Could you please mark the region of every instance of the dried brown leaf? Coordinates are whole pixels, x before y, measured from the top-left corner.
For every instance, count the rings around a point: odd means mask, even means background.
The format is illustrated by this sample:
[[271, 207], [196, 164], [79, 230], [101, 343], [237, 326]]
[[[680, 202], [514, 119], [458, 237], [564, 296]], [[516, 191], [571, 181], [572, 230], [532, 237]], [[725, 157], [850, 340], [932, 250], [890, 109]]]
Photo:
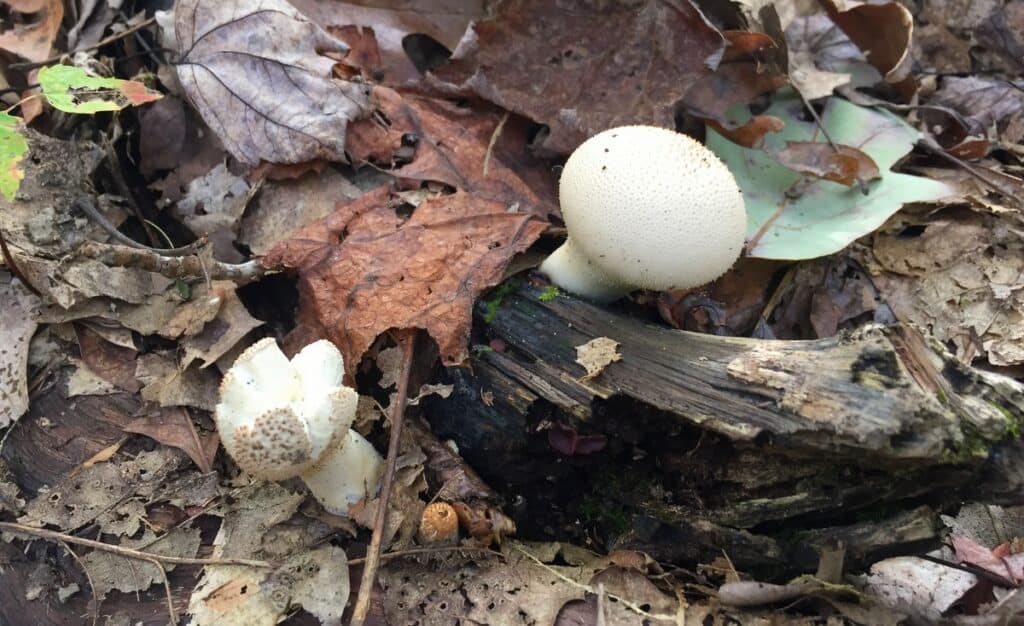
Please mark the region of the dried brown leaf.
[[849, 0], [818, 0], [832, 20], [865, 54], [869, 62], [883, 74], [886, 82], [892, 85], [903, 98], [909, 99], [917, 89], [916, 81], [911, 74], [913, 59], [911, 54], [914, 25], [912, 16], [908, 9], [896, 1], [882, 4], [870, 4]]
[[388, 121], [386, 126], [373, 119], [360, 121], [350, 127], [347, 146], [349, 154], [356, 162], [368, 161], [387, 166], [400, 164], [393, 172], [398, 178], [414, 181], [437, 181], [471, 193], [483, 199], [501, 202], [512, 209], [544, 216], [557, 213], [555, 179], [547, 165], [528, 151], [526, 122], [519, 118], [505, 120], [501, 111], [462, 107], [445, 101], [400, 94], [393, 90], [379, 87], [374, 90], [374, 102], [378, 110]]
[[133, 393], [140, 389], [141, 385], [135, 377], [137, 350], [113, 344], [103, 339], [94, 331], [81, 324], [75, 324], [75, 331], [79, 346], [82, 359], [88, 368], [94, 373], [103, 379], [121, 389]]
[[353, 374], [363, 355], [378, 335], [392, 328], [423, 328], [436, 340], [443, 363], [454, 365], [466, 359], [473, 300], [483, 290], [498, 283], [511, 256], [528, 248], [547, 225], [530, 214], [509, 212], [504, 204], [472, 197], [464, 192], [427, 199], [405, 220], [396, 213], [397, 198], [385, 188], [378, 188], [274, 247], [263, 260], [264, 266], [298, 268], [300, 276], [300, 335], [328, 337], [342, 350], [348, 374]]
[[[494, 17], [476, 22], [448, 65], [437, 70], [438, 78], [456, 84], [511, 111], [547, 125], [551, 132], [541, 145], [554, 153], [567, 154], [590, 135], [617, 125], [643, 123], [673, 128], [676, 107], [682, 102], [689, 103], [688, 91], [712, 77], [724, 48], [724, 40], [692, 3], [679, 0], [658, 1], [650, 0], [631, 4], [587, 2], [556, 3], [545, 0], [515, 0], [501, 3]], [[714, 114], [725, 110], [730, 90], [718, 90], [720, 106], [706, 112]]]
[[124, 431], [147, 436], [163, 444], [177, 448], [186, 453], [203, 473], [210, 472], [213, 459], [217, 449], [218, 439], [216, 434], [208, 434], [200, 436], [188, 412], [180, 407], [170, 407], [151, 414], [138, 417], [124, 427]]
[[378, 82], [391, 85], [398, 85], [420, 79], [421, 75], [406, 51], [409, 35], [425, 35], [451, 50], [455, 49], [471, 21], [487, 16], [487, 0], [390, 0], [386, 2], [299, 0], [288, 0], [313, 21], [349, 44], [354, 49], [345, 59], [346, 63], [361, 63], [364, 57], [358, 55], [369, 43], [358, 46], [340, 30], [351, 32], [354, 25], [364, 38], [368, 36], [375, 40], [375, 46], [379, 52], [379, 63], [368, 67]]
[[318, 158], [344, 162], [345, 129], [348, 121], [364, 115], [369, 86], [331, 78], [335, 61], [324, 53], [346, 54], [348, 47], [308, 20], [284, 0], [228, 0], [217, 2], [182, 0], [177, 3], [175, 28], [180, 58], [175, 67], [182, 86], [211, 129], [219, 136], [226, 149], [243, 163], [254, 166], [261, 161], [276, 163], [298, 163]]
[[60, 27], [64, 11], [62, 0], [4, 0], [0, 3], [7, 5], [9, 11], [25, 14], [31, 19], [23, 21], [19, 20], [12, 24], [5, 24], [0, 30], [0, 49], [19, 55], [33, 62], [41, 62], [49, 57], [51, 47]]
[[839, 183], [849, 187], [859, 183], [880, 178], [880, 173], [877, 165], [871, 157], [861, 150], [850, 146], [840, 145], [835, 150], [830, 143], [803, 141], [789, 141], [782, 150], [769, 152], [776, 161], [788, 168], [803, 174]]

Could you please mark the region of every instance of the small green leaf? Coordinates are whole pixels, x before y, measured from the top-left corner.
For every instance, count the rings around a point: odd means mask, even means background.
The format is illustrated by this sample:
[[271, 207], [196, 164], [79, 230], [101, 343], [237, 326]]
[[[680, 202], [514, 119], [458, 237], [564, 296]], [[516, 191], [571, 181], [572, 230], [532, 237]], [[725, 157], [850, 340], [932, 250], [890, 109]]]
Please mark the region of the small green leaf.
[[77, 67], [56, 65], [41, 69], [38, 74], [40, 87], [50, 104], [59, 110], [72, 113], [91, 114], [103, 111], [117, 111], [129, 106], [138, 105], [160, 99], [163, 95], [149, 89], [142, 83], [119, 79], [94, 76]]
[[[866, 184], [867, 195], [858, 186], [848, 187], [830, 181], [804, 176], [780, 164], [766, 152], [783, 149], [787, 141], [826, 141], [815, 122], [803, 120], [803, 103], [791, 90], [778, 91], [774, 102], [763, 114], [784, 119], [785, 129], [765, 136], [765, 150], [744, 149], [708, 129], [707, 144], [730, 168], [742, 191], [748, 215], [749, 256], [760, 258], [794, 260], [819, 257], [839, 251], [856, 239], [875, 230], [906, 203], [932, 201], [953, 195], [955, 189], [938, 181], [892, 172], [891, 167], [911, 150], [920, 135], [916, 130], [894, 115], [855, 105], [839, 98], [829, 98], [822, 116], [823, 124], [834, 142], [858, 148], [874, 160], [882, 176]], [[750, 117], [744, 106], [730, 112], [730, 121], [741, 123]]]
[[0, 192], [9, 201], [13, 201], [16, 193], [24, 176], [24, 172], [19, 168], [19, 163], [28, 150], [27, 140], [18, 131], [17, 127], [21, 123], [21, 119], [6, 112], [0, 111]]

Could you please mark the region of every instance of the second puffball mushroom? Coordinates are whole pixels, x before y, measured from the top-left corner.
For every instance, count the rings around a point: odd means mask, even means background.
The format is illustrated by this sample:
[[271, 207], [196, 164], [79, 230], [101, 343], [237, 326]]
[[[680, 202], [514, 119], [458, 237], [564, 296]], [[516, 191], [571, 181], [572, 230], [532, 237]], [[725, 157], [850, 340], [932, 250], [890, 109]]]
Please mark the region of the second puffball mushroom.
[[242, 470], [258, 478], [280, 480], [300, 476], [320, 503], [332, 514], [346, 515], [353, 504], [376, 495], [383, 467], [381, 456], [369, 442], [350, 428], [355, 418], [358, 396], [354, 390], [342, 385], [344, 370], [342, 355], [330, 341], [321, 340], [304, 347], [290, 362], [271, 337], [255, 343], [242, 353], [225, 375], [220, 388], [220, 401], [215, 410], [216, 425], [226, 450]]
[[662, 290], [695, 287], [714, 280], [730, 268], [742, 250], [746, 232], [746, 213], [741, 193], [730, 171], [709, 149], [686, 135], [662, 128], [647, 126], [626, 126], [603, 131], [584, 142], [568, 157], [559, 182], [559, 200], [569, 239], [539, 267], [558, 287], [599, 302], [610, 302], [638, 288]]

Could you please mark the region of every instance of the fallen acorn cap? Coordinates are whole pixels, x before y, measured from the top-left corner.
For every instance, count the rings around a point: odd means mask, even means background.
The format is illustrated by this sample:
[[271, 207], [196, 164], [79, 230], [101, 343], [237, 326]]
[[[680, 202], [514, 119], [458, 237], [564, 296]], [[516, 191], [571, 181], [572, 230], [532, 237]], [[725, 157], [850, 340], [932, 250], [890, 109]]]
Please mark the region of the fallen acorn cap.
[[612, 301], [639, 287], [659, 290], [694, 287], [712, 281], [729, 269], [741, 253], [746, 233], [746, 214], [742, 195], [730, 171], [714, 153], [690, 137], [671, 130], [649, 126], [624, 126], [600, 132], [577, 147], [564, 166], [559, 185], [559, 202], [568, 233], [567, 241], [541, 264], [540, 268], [558, 287], [599, 302]]
[[350, 428], [355, 416], [359, 394], [342, 384], [344, 366], [341, 354], [330, 341], [321, 340], [304, 347], [290, 362], [271, 337], [255, 343], [242, 353], [225, 375], [220, 388], [220, 400], [215, 410], [216, 424], [225, 448], [241, 469], [258, 478], [280, 480], [300, 476], [320, 503], [331, 513], [345, 515], [352, 504], [377, 494], [383, 465], [381, 457], [369, 442]]

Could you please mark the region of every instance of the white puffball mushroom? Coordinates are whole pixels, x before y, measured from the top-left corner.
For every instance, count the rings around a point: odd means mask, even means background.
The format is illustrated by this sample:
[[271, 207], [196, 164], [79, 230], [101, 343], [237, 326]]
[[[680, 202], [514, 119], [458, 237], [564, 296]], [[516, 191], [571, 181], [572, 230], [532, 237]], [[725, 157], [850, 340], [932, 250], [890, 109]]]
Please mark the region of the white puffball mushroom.
[[225, 375], [220, 388], [220, 400], [215, 410], [216, 424], [225, 448], [241, 469], [255, 477], [271, 480], [282, 480], [300, 476], [320, 503], [332, 514], [346, 515], [353, 504], [376, 495], [383, 468], [382, 458], [370, 443], [350, 428], [355, 418], [359, 394], [342, 384], [344, 367], [342, 355], [331, 341], [321, 340], [307, 345], [290, 362], [271, 337], [255, 343], [242, 353]]
[[743, 248], [746, 231], [746, 213], [741, 193], [732, 174], [717, 156], [694, 139], [671, 130], [648, 126], [624, 126], [603, 131], [581, 144], [566, 161], [559, 184], [559, 202], [568, 233], [567, 241], [541, 264], [540, 268], [558, 287], [598, 302], [610, 302], [638, 288], [661, 290], [695, 287], [718, 278], [733, 265]]

